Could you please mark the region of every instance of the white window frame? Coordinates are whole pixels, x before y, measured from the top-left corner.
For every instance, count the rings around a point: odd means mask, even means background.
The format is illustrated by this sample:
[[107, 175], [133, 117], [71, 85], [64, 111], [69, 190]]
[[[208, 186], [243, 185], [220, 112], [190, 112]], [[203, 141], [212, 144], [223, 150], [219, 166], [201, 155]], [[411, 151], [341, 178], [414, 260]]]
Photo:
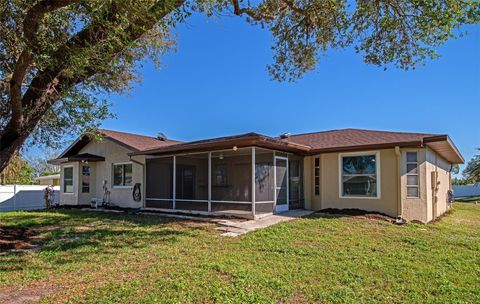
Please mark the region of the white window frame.
[[[120, 162], [116, 163], [112, 163], [112, 175], [111, 173], [112, 179], [112, 188], [117, 189], [129, 189], [133, 187], [133, 162]], [[124, 183], [124, 169], [123, 165], [127, 165], [130, 164], [132, 165], [132, 185], [123, 185]], [[122, 185], [114, 185], [114, 167], [120, 165], [122, 165]]]
[[[75, 174], [75, 170], [73, 165], [65, 165], [67, 166], [63, 166], [62, 171], [62, 186], [61, 184], [62, 189], [62, 193], [67, 194], [74, 194], [75, 190], [75, 186], [74, 182], [75, 178], [74, 179]], [[68, 168], [72, 168], [72, 192], [65, 192], [65, 169]]]
[[[364, 151], [360, 152], [338, 153], [338, 170], [339, 178], [338, 176], [339, 192], [339, 198], [346, 199], [381, 199], [381, 164], [380, 151]], [[376, 196], [361, 196], [349, 195], [347, 196], [343, 195], [343, 157], [363, 156], [366, 155], [375, 155], [376, 168], [377, 186]]]
[[[419, 163], [419, 155], [418, 151], [414, 150], [416, 151], [405, 151], [405, 162], [406, 178], [405, 182], [406, 190], [406, 198], [409, 199], [416, 199], [420, 198], [420, 184]], [[417, 185], [408, 185], [408, 176], [417, 176]], [[408, 153], [416, 153], [417, 155], [417, 161], [415, 162], [409, 162], [408, 159]], [[417, 188], [417, 196], [410, 196], [408, 193], [408, 188]], [[409, 173], [408, 169], [408, 165], [412, 165], [410, 164], [415, 164], [416, 166], [416, 173]]]

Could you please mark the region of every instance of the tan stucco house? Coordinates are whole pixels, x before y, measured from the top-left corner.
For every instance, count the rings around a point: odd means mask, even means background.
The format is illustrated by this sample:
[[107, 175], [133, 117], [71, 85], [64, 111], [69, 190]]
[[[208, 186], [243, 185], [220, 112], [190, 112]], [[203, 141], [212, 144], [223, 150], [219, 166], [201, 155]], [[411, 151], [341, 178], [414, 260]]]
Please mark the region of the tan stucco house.
[[311, 133], [273, 137], [253, 133], [189, 142], [174, 141], [163, 137], [152, 137], [107, 130], [98, 130], [103, 140], [99, 141], [83, 135], [57, 158], [50, 162], [61, 166], [61, 186], [60, 203], [66, 205], [87, 205], [93, 201], [104, 202], [120, 207], [162, 211], [207, 214], [225, 214], [253, 218], [297, 208], [316, 210], [331, 208], [343, 209], [352, 208], [383, 213], [392, 217], [427, 222], [434, 220], [448, 210], [451, 186], [451, 172], [453, 164], [464, 163], [463, 157], [447, 135], [345, 129]]

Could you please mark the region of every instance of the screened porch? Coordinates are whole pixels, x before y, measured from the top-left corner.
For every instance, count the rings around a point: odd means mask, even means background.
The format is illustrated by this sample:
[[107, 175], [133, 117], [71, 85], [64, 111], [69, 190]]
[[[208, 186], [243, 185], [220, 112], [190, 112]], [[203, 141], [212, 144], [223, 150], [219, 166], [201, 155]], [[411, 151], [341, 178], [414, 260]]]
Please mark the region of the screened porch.
[[168, 156], [148, 156], [146, 160], [146, 189], [145, 208], [165, 211], [220, 215], [229, 215], [247, 218], [258, 218], [276, 212], [286, 211], [290, 208], [303, 208], [303, 158], [298, 156], [257, 147], [237, 148], [233, 149], [198, 153], [180, 154]]

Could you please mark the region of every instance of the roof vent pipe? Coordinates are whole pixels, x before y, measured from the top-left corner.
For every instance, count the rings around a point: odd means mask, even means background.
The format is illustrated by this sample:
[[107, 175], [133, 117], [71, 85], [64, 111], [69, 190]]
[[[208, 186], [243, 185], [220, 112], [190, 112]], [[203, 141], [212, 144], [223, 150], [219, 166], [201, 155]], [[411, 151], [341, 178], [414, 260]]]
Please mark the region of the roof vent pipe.
[[292, 135], [289, 133], [283, 133], [285, 134], [281, 134], [280, 137], [281, 139], [285, 139], [290, 137]]
[[166, 141], [167, 140], [167, 136], [163, 133], [162, 132], [158, 132], [157, 136], [157, 140], [158, 139], [162, 141]]

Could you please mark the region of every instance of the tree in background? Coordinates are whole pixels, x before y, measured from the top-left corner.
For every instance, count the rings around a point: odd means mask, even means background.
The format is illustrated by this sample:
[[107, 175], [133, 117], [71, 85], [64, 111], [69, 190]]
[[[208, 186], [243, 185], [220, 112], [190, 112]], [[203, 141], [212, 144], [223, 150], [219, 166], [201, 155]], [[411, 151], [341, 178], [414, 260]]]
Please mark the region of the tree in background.
[[405, 69], [413, 68], [437, 56], [435, 49], [449, 39], [462, 34], [459, 30], [462, 25], [478, 23], [480, 18], [480, 3], [475, 0], [440, 0], [420, 1], [386, 0], [371, 1], [365, 0], [261, 0], [257, 1], [235, 0], [107, 0], [1, 0], [0, 8], [0, 173], [6, 167], [10, 160], [26, 142], [50, 145], [58, 143], [58, 138], [65, 134], [74, 135], [99, 125], [100, 121], [110, 116], [108, 103], [96, 97], [104, 93], [122, 93], [129, 89], [132, 82], [139, 79], [139, 62], [149, 56], [158, 65], [160, 56], [175, 46], [170, 31], [194, 12], [202, 12], [209, 16], [231, 14], [244, 17], [245, 21], [270, 30], [273, 38], [273, 62], [267, 69], [272, 78], [281, 81], [293, 81], [315, 68], [321, 55], [331, 48], [353, 47], [363, 58], [366, 63], [384, 67], [392, 65]]
[[[480, 182], [480, 154], [477, 154], [468, 162], [463, 172], [465, 179], [472, 183]], [[479, 150], [480, 152], [480, 149], [476, 149]]]
[[60, 154], [57, 150], [48, 150], [41, 154], [27, 158], [28, 163], [32, 168], [34, 173], [34, 177], [56, 174], [60, 173], [60, 167], [55, 165], [50, 164], [46, 161], [56, 158]]
[[466, 185], [470, 184], [469, 180], [464, 178], [453, 178], [452, 181], [452, 185]]
[[28, 163], [19, 153], [16, 153], [11, 160], [2, 173], [0, 173], [0, 184], [33, 184], [34, 171], [32, 167]]

